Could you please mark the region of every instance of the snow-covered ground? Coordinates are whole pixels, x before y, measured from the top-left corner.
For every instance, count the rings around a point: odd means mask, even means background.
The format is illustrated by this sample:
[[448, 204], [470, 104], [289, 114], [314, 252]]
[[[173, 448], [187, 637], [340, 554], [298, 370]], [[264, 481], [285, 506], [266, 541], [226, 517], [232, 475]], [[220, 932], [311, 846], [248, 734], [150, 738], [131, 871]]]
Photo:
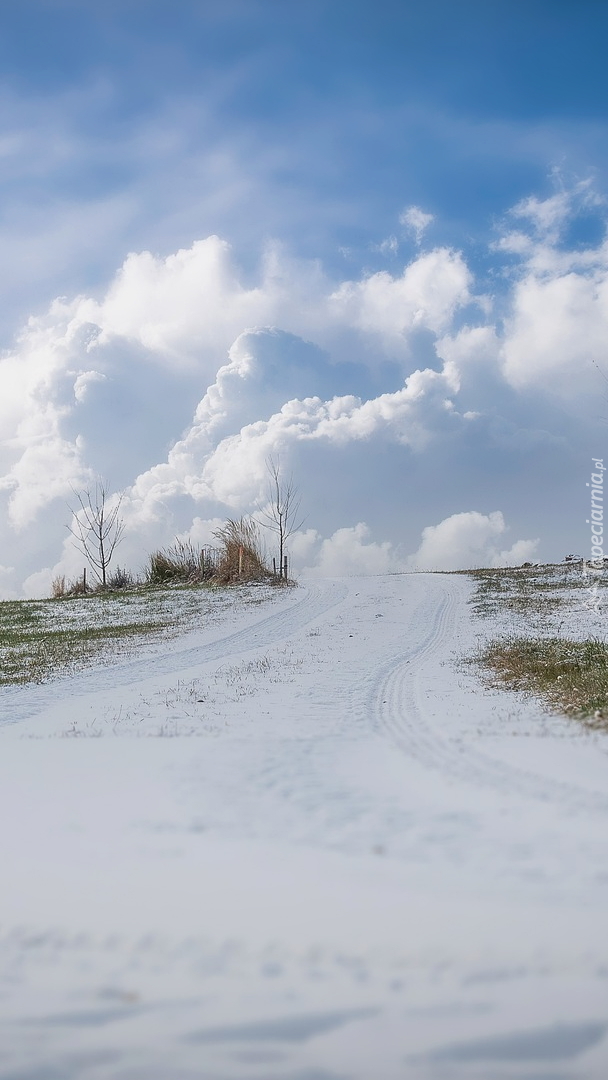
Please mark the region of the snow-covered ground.
[[517, 697], [484, 688], [473, 668], [459, 661], [492, 626], [473, 618], [467, 603], [472, 583], [460, 576], [423, 574], [315, 582], [297, 589], [259, 593], [260, 604], [232, 602], [199, 629], [42, 687], [5, 687], [0, 695], [0, 1080], [605, 1080], [608, 1069], [608, 735], [592, 734]]

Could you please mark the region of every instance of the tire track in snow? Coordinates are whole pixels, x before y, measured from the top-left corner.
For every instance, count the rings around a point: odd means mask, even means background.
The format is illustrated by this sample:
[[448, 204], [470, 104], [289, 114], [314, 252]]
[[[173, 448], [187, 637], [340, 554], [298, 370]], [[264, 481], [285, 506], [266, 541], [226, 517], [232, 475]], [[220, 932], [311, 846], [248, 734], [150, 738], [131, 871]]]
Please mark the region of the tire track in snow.
[[[254, 623], [232, 633], [218, 637], [206, 642], [174, 648], [160, 645], [146, 658], [115, 662], [89, 669], [79, 674], [34, 687], [6, 687], [3, 692], [4, 700], [0, 706], [0, 723], [14, 723], [34, 716], [61, 698], [72, 698], [98, 692], [103, 692], [118, 686], [131, 686], [152, 677], [176, 674], [193, 667], [218, 660], [228, 659], [255, 649], [264, 649], [291, 636], [339, 604], [348, 595], [348, 587], [344, 582], [329, 580], [306, 586], [305, 595], [282, 610], [273, 610]], [[197, 634], [190, 632], [185, 637], [186, 642]]]
[[[522, 769], [487, 755], [467, 742], [458, 742], [443, 733], [439, 724], [432, 719], [428, 706], [429, 690], [424, 687], [430, 670], [446, 659], [453, 645], [455, 624], [462, 610], [456, 596], [455, 584], [451, 579], [433, 578], [433, 590], [441, 588], [441, 595], [428, 595], [416, 611], [413, 619], [414, 625], [427, 624], [428, 630], [415, 648], [386, 664], [382, 673], [369, 691], [367, 709], [379, 731], [387, 736], [403, 751], [427, 767], [474, 786], [483, 785], [505, 793], [516, 792], [525, 797], [559, 804], [573, 811], [581, 810], [608, 813], [608, 800], [574, 784], [550, 779], [532, 770]], [[449, 706], [442, 717], [449, 726]]]

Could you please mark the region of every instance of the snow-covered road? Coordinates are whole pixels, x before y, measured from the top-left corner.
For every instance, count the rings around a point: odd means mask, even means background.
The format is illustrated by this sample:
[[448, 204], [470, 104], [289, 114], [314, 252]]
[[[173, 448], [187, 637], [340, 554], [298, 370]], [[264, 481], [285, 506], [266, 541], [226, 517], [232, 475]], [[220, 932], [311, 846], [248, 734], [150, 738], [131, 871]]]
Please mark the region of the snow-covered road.
[[474, 649], [480, 629], [468, 611], [469, 581], [458, 575], [409, 575], [316, 582], [232, 607], [197, 631], [147, 648], [141, 655], [41, 687], [5, 689], [0, 696], [0, 1080], [484, 1080], [605, 1080], [608, 1065], [608, 739], [484, 687], [461, 657]]

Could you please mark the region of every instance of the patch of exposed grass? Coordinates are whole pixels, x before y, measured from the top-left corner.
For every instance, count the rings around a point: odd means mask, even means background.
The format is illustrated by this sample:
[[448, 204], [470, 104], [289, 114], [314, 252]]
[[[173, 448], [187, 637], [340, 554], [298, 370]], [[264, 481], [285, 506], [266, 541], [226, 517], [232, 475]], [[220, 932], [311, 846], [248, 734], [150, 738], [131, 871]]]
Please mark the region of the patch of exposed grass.
[[42, 682], [74, 671], [103, 657], [110, 659], [119, 649], [140, 644], [162, 631], [169, 633], [202, 615], [203, 595], [195, 596], [195, 589], [180, 597], [166, 590], [142, 590], [126, 593], [102, 593], [86, 597], [75, 597], [37, 601], [9, 601], [0, 603], [0, 685]]
[[525, 616], [540, 622], [572, 602], [570, 594], [572, 590], [588, 590], [592, 584], [602, 589], [608, 587], [608, 574], [594, 575], [592, 580], [584, 573], [581, 561], [575, 561], [570, 563], [535, 565], [507, 568], [492, 568], [464, 571], [475, 583], [476, 587], [471, 600], [473, 611], [481, 617], [507, 613]]
[[38, 626], [44, 618], [44, 602], [18, 601], [2, 601], [0, 605], [0, 635], [5, 631], [24, 630]]
[[595, 638], [580, 641], [557, 637], [524, 637], [515, 636], [493, 641], [485, 645], [475, 658], [492, 671], [492, 685], [529, 693], [538, 697], [553, 709], [575, 716], [594, 726], [608, 728], [608, 644]]
[[59, 674], [64, 674], [92, 661], [102, 653], [111, 655], [125, 639], [141, 639], [162, 629], [163, 623], [146, 622], [109, 626], [90, 627], [55, 630], [27, 627], [0, 628], [0, 684], [21, 684], [31, 682], [39, 683]]
[[[100, 592], [95, 594], [34, 601], [0, 601], [0, 685], [47, 681], [58, 676], [68, 674], [101, 659], [111, 660], [118, 650], [133, 649], [162, 633], [168, 636], [204, 625], [236, 600], [235, 592], [204, 583], [199, 585], [172, 585], [164, 588], [144, 587], [123, 592]], [[245, 585], [238, 593], [238, 602], [248, 604], [262, 603], [268, 599], [268, 590]]]

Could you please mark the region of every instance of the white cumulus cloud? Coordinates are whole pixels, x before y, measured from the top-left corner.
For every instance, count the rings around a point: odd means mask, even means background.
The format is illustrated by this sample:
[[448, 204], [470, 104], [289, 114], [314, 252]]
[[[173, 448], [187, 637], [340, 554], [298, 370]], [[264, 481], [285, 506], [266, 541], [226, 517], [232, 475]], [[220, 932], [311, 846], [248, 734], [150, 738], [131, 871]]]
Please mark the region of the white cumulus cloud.
[[518, 565], [533, 558], [539, 540], [518, 540], [508, 549], [501, 549], [501, 541], [507, 529], [502, 513], [498, 511], [485, 515], [475, 510], [451, 515], [436, 525], [428, 526], [422, 531], [422, 541], [416, 553], [407, 558], [410, 568], [421, 570], [448, 570], [468, 569], [477, 567]]
[[502, 369], [507, 381], [519, 391], [532, 386], [566, 396], [572, 401], [589, 392], [597, 380], [592, 360], [604, 367], [608, 324], [608, 242], [604, 237], [595, 244], [564, 244], [566, 229], [575, 228], [580, 215], [595, 214], [599, 225], [604, 204], [589, 182], [582, 182], [570, 190], [563, 190], [543, 200], [533, 196], [521, 201], [510, 213], [522, 226], [514, 231], [507, 229], [494, 247], [516, 258], [511, 273], [513, 284], [507, 299], [501, 347]]
[[393, 345], [396, 339], [403, 339], [413, 330], [426, 329], [439, 334], [447, 329], [456, 311], [471, 302], [472, 275], [461, 253], [445, 248], [438, 248], [419, 257], [407, 266], [398, 278], [384, 270], [361, 280], [344, 282], [332, 295], [336, 317], [366, 332], [379, 335]]
[[360, 522], [353, 527], [346, 527], [336, 530], [332, 536], [323, 540], [315, 564], [308, 570], [310, 574], [326, 577], [383, 574], [401, 568], [401, 564], [391, 543], [387, 542], [378, 543], [370, 539], [370, 529], [364, 522]]
[[[158, 464], [138, 477], [126, 497], [135, 517], [155, 515], [155, 508], [178, 496], [186, 495], [196, 501], [207, 500], [219, 502], [233, 509], [249, 508], [262, 498], [267, 480], [266, 461], [271, 456], [288, 457], [295, 446], [320, 442], [327, 446], [342, 446], [365, 440], [384, 439], [420, 450], [440, 431], [468, 423], [454, 407], [452, 399], [459, 389], [453, 367], [448, 367], [444, 373], [428, 369], [411, 374], [401, 389], [364, 401], [353, 395], [323, 400], [317, 397], [291, 399], [267, 418], [241, 424], [249, 398], [247, 389], [258, 367], [251, 354], [256, 339], [248, 337], [247, 350], [237, 349], [230, 364], [222, 368], [215, 383], [198, 407], [193, 425], [169, 452], [166, 462]], [[257, 397], [254, 378], [253, 399], [260, 410], [264, 402]]]
[[[27, 578], [34, 589], [42, 566], [73, 569], [74, 551], [64, 548], [66, 502], [97, 473], [107, 476], [115, 490], [126, 488], [124, 512], [127, 529], [120, 558], [137, 569], [142, 553], [171, 542], [179, 534], [206, 543], [222, 516], [251, 512], [265, 498], [267, 458], [274, 455], [307, 479], [307, 531], [293, 538], [294, 559], [330, 571], [337, 551], [347, 566], [394, 566], [395, 542], [413, 548], [421, 522], [433, 520], [411, 565], [436, 566], [526, 561], [534, 541], [507, 543], [502, 515], [469, 513], [442, 520], [445, 489], [433, 483], [439, 454], [447, 452], [465, 506], [477, 505], [472, 460], [509, 478], [509, 455], [518, 455], [514, 474], [523, 485], [522, 449], [551, 445], [556, 453], [542, 479], [556, 486], [572, 453], [561, 425], [564, 398], [571, 413], [586, 419], [574, 432], [582, 443], [589, 427], [585, 393], [604, 390], [592, 360], [608, 371], [608, 242], [567, 243], [579, 213], [603, 215], [604, 208], [588, 187], [523, 201], [506, 218], [494, 254], [500, 263], [493, 297], [480, 297], [465, 253], [441, 246], [421, 252], [399, 271], [337, 275], [311, 259], [294, 259], [277, 244], [267, 246], [257, 264], [244, 269], [228, 242], [213, 235], [167, 255], [131, 253], [100, 294], [56, 299], [44, 313], [32, 316], [0, 359], [0, 536], [3, 563], [16, 569], [0, 576], [5, 593]], [[401, 223], [420, 238], [433, 217], [417, 207], [407, 207]], [[389, 508], [397, 484], [404, 523]], [[365, 533], [365, 519], [381, 530], [382, 543]]]

